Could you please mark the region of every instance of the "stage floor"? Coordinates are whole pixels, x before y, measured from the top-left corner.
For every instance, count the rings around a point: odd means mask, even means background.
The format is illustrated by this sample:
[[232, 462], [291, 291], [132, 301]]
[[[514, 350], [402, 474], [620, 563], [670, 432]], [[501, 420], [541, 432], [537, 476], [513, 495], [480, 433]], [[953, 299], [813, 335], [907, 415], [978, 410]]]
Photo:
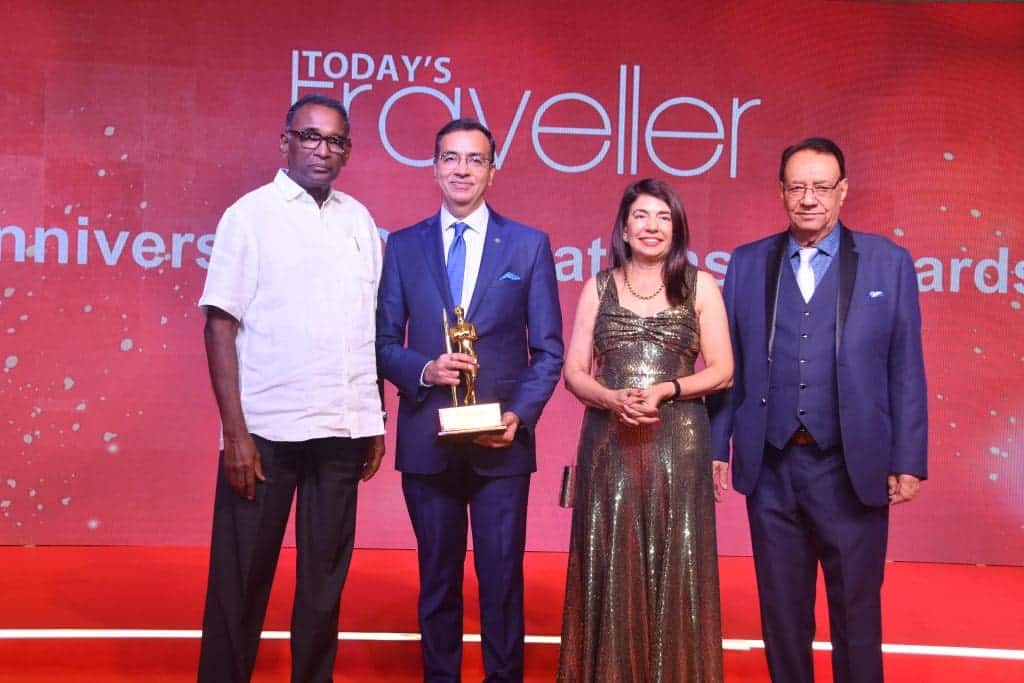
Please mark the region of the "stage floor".
[[[173, 683], [194, 681], [207, 563], [206, 548], [140, 547], [0, 547], [0, 683], [155, 681]], [[886, 672], [889, 681], [1015, 683], [1024, 680], [1024, 568], [906, 563], [889, 563], [884, 587]], [[417, 584], [415, 556], [412, 551], [357, 550], [342, 600], [342, 636], [335, 678], [337, 682], [417, 681], [420, 677], [415, 608]], [[724, 557], [720, 559], [727, 682], [768, 681], [759, 626], [753, 568], [750, 558]], [[553, 681], [556, 668], [566, 557], [565, 553], [526, 553], [527, 681]], [[287, 681], [289, 661], [287, 635], [294, 578], [294, 550], [284, 550], [268, 613], [254, 682]], [[467, 561], [464, 680], [482, 679], [476, 588], [471, 561]], [[816, 681], [830, 681], [827, 622], [823, 591], [819, 583]]]

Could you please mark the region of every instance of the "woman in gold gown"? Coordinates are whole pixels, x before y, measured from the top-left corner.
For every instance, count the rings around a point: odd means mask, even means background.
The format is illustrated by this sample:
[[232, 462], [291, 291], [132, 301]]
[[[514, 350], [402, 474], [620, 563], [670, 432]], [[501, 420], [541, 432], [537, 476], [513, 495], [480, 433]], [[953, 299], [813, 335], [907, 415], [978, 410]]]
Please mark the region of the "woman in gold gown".
[[[577, 474], [558, 680], [566, 682], [713, 682], [722, 680], [721, 627], [714, 503], [727, 485], [727, 463], [712, 463], [708, 418], [702, 397], [730, 386], [733, 368], [724, 303], [714, 278], [687, 263], [688, 227], [682, 205], [673, 188], [661, 181], [646, 178], [629, 186], [622, 198], [612, 236], [613, 265], [584, 284], [565, 363], [565, 385], [587, 406], [578, 449]], [[704, 359], [704, 369], [693, 372], [698, 354]]]

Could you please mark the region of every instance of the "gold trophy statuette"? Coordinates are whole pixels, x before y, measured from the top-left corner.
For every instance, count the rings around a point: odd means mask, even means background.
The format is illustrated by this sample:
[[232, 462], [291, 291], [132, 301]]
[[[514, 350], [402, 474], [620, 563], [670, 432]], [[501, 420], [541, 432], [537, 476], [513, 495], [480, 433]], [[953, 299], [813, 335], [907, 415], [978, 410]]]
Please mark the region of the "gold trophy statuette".
[[[439, 409], [440, 436], [476, 435], [486, 433], [500, 433], [506, 430], [501, 421], [501, 411], [499, 403], [478, 404], [476, 400], [476, 388], [477, 368], [461, 372], [461, 382], [465, 389], [462, 405], [458, 404], [458, 386], [451, 386], [452, 400], [452, 407]], [[465, 312], [461, 306], [455, 306], [455, 324], [449, 326], [447, 310], [442, 308], [445, 348], [447, 353], [462, 353], [477, 359], [475, 344], [478, 338], [475, 326], [465, 320]]]

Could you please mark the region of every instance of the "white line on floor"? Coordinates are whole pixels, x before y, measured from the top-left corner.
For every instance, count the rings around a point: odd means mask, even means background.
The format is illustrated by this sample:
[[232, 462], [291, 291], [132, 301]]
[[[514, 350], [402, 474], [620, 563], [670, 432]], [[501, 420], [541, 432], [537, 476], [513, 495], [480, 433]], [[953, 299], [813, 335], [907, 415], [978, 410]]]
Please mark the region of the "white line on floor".
[[[33, 639], [197, 639], [201, 637], [201, 631], [197, 629], [0, 629], [0, 640]], [[883, 653], [894, 654], [1014, 660], [1024, 661], [1024, 650], [930, 645], [888, 644], [882, 646]], [[420, 640], [420, 633], [378, 632], [347, 632], [339, 632], [339, 640], [356, 641], [416, 642]], [[764, 649], [763, 640], [723, 639], [724, 650], [745, 651]], [[560, 643], [560, 636], [527, 635], [525, 639], [527, 644], [556, 645]], [[268, 640], [287, 640], [290, 635], [288, 631], [263, 631], [262, 638]], [[815, 641], [812, 648], [821, 651], [831, 651], [831, 643]], [[464, 642], [480, 643], [480, 634], [464, 634]]]

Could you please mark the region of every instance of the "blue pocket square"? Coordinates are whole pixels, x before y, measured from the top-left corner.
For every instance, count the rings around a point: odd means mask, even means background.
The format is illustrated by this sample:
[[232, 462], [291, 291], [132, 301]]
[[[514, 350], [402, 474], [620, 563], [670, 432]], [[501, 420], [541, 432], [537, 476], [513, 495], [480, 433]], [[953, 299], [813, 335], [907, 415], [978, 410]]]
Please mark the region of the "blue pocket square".
[[880, 290], [872, 290], [868, 292], [868, 297], [871, 299], [876, 299], [880, 298], [884, 296], [884, 291]]
[[501, 280], [516, 281], [522, 280], [520, 276], [510, 271], [506, 271], [499, 279]]

